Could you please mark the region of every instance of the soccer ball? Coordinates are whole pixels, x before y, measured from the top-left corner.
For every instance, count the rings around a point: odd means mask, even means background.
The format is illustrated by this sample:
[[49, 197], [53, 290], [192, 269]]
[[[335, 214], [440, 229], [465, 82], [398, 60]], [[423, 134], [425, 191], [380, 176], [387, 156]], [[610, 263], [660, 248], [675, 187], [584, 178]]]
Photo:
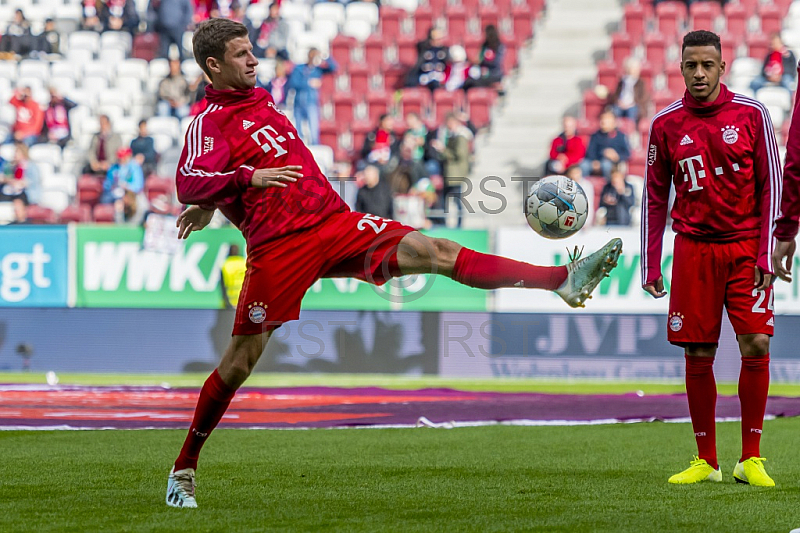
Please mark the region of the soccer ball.
[[586, 220], [589, 206], [585, 193], [579, 184], [565, 176], [551, 175], [543, 178], [534, 183], [526, 200], [525, 211], [527, 221], [531, 228], [542, 236], [551, 239], [562, 239], [572, 235], [582, 228]]

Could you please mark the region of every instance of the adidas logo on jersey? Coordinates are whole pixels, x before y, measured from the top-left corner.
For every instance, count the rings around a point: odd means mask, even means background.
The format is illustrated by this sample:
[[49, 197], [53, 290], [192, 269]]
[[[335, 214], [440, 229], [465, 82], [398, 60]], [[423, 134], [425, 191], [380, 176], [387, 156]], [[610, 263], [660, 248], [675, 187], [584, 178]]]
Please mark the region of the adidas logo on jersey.
[[246, 130], [253, 126], [255, 123], [251, 121], [245, 120], [243, 120], [242, 126], [243, 124], [243, 129]]
[[682, 146], [686, 145], [694, 143], [693, 142], [693, 140], [687, 135], [685, 135], [681, 141], [680, 144]]

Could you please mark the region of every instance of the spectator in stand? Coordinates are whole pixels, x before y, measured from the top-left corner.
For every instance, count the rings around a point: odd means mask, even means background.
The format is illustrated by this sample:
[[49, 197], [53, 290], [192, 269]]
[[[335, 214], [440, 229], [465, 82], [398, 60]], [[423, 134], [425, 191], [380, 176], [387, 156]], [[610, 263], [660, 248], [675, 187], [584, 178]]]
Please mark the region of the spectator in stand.
[[171, 116], [180, 119], [184, 118], [189, 114], [190, 106], [190, 87], [188, 82], [181, 72], [181, 61], [174, 59], [169, 62], [170, 73], [159, 83], [158, 93], [157, 114], [160, 116]]
[[144, 192], [144, 175], [141, 167], [133, 157], [131, 149], [122, 147], [116, 151], [117, 160], [107, 172], [100, 203], [114, 204], [115, 212], [115, 221], [119, 223], [126, 221], [132, 221], [133, 215], [138, 212], [145, 213], [137, 209]]
[[94, 135], [89, 148], [88, 155], [88, 162], [84, 169], [84, 174], [93, 174], [102, 176], [106, 176], [108, 171], [117, 161], [117, 154], [122, 145], [121, 137], [113, 131], [109, 117], [106, 115], [99, 115], [99, 121], [100, 131]]
[[456, 114], [451, 112], [446, 116], [444, 129], [440, 128], [438, 137], [431, 141], [431, 145], [440, 155], [443, 165], [443, 176], [445, 181], [443, 192], [442, 204], [447, 209], [449, 197], [455, 197], [459, 215], [458, 224], [460, 228], [461, 222], [462, 202], [460, 198], [462, 185], [469, 175], [470, 167], [470, 143], [473, 137], [471, 130], [460, 120]]
[[[401, 188], [407, 190], [415, 185], [420, 179], [427, 178], [428, 174], [421, 160], [416, 158], [418, 147], [417, 139], [412, 133], [407, 132], [401, 140], [396, 150], [396, 155], [392, 160], [390, 167], [390, 184], [394, 190]], [[397, 186], [397, 176], [409, 181], [401, 187]]]
[[450, 60], [449, 55], [449, 50], [444, 41], [444, 34], [442, 30], [435, 27], [430, 27], [427, 38], [417, 44], [418, 56], [415, 66], [411, 69], [407, 85], [411, 87], [418, 86], [426, 86], [432, 91], [441, 86], [445, 80], [445, 71]]
[[148, 133], [146, 120], [140, 120], [138, 126], [138, 136], [132, 140], [130, 146], [134, 160], [141, 166], [145, 176], [149, 176], [155, 172], [158, 159], [158, 154], [155, 149], [154, 140]]
[[82, 31], [102, 31], [102, 23], [100, 22], [99, 15], [102, 4], [101, 0], [82, 0], [82, 9], [80, 27]]
[[101, 4], [98, 13], [99, 20], [102, 27], [102, 31], [124, 31], [133, 34], [139, 26], [139, 19], [134, 0], [104, 0]]
[[792, 93], [796, 77], [797, 61], [793, 52], [786, 47], [781, 38], [780, 34], [773, 34], [771, 41], [770, 50], [764, 60], [762, 69], [762, 73], [752, 80], [750, 87], [754, 93], [766, 85], [771, 84], [783, 87], [788, 91]]
[[369, 164], [363, 169], [363, 185], [358, 191], [355, 204], [355, 211], [374, 215], [390, 219], [394, 218], [393, 205], [393, 198], [391, 189], [385, 181], [381, 179], [381, 173], [379, 167]]
[[598, 224], [622, 226], [631, 226], [631, 209], [635, 204], [635, 196], [633, 187], [626, 181], [624, 173], [620, 167], [615, 167], [611, 173], [610, 180], [601, 191], [600, 208], [597, 214]]
[[601, 113], [599, 130], [592, 135], [582, 165], [584, 175], [602, 175], [608, 179], [614, 166], [629, 159], [630, 153], [629, 143], [625, 134], [617, 129], [616, 117], [611, 109], [607, 109]]
[[15, 222], [22, 223], [27, 220], [27, 205], [38, 203], [41, 190], [40, 176], [37, 167], [28, 158], [28, 146], [17, 141], [16, 146], [14, 161], [4, 165], [3, 172], [0, 176], [0, 202], [9, 201], [13, 203], [15, 214]]
[[465, 81], [464, 88], [466, 90], [475, 87], [490, 87], [501, 82], [504, 76], [503, 64], [505, 53], [505, 45], [502, 44], [498, 30], [495, 26], [490, 24], [485, 27], [484, 34], [484, 41], [481, 47], [478, 63], [481, 72], [477, 78], [471, 76]]
[[413, 141], [415, 147], [413, 154], [414, 160], [423, 163], [428, 176], [441, 175], [441, 166], [438, 160], [435, 156], [431, 157], [431, 149], [429, 143], [430, 132], [418, 114], [411, 112], [406, 114], [405, 120], [407, 128], [404, 137], [410, 137]]
[[169, 59], [169, 53], [172, 43], [177, 46], [180, 61], [184, 60], [183, 41], [183, 34], [192, 22], [194, 14], [194, 6], [191, 0], [150, 0], [148, 8], [148, 16], [152, 23], [153, 29], [159, 34], [160, 42], [160, 57]]
[[47, 142], [58, 145], [63, 149], [71, 139], [71, 129], [69, 115], [69, 111], [77, 106], [77, 104], [63, 96], [56, 87], [52, 86], [49, 88], [50, 96], [50, 101], [48, 107], [44, 113], [44, 126], [42, 132], [42, 142]]
[[4, 34], [0, 40], [0, 52], [12, 53], [21, 56], [25, 56], [33, 49], [35, 41], [31, 31], [30, 22], [26, 19], [22, 10], [18, 8], [15, 12], [13, 20], [9, 23]]
[[233, 18], [239, 5], [238, 0], [213, 0], [211, 4], [210, 18]]
[[263, 86], [271, 95], [276, 105], [281, 109], [285, 109], [288, 92], [287, 83], [288, 83], [287, 68], [286, 60], [281, 59], [277, 59], [275, 65], [275, 73], [272, 79]]
[[[308, 60], [305, 65], [296, 65], [288, 79], [287, 88], [295, 91], [294, 102], [294, 116], [295, 124], [304, 142], [311, 145], [319, 145], [319, 123], [320, 115], [319, 90], [322, 85], [321, 76], [335, 72], [338, 67], [332, 58], [324, 59], [318, 49], [312, 47], [308, 53]], [[307, 122], [309, 134], [303, 134], [302, 126]]]
[[47, 18], [45, 21], [44, 30], [37, 37], [38, 44], [37, 44], [36, 49], [46, 54], [60, 54], [60, 35], [57, 31], [55, 21], [51, 18]]
[[467, 60], [467, 54], [463, 46], [458, 45], [454, 45], [449, 48], [450, 63], [445, 67], [444, 87], [446, 90], [452, 92], [463, 88], [466, 81], [472, 73], [477, 76], [480, 71], [477, 67], [473, 69], [473, 65]]
[[394, 118], [389, 114], [384, 114], [379, 117], [379, 123], [375, 130], [367, 134], [361, 152], [361, 158], [368, 163], [375, 164], [383, 171], [389, 162], [394, 151], [397, 141], [394, 131]]
[[273, 58], [277, 57], [286, 60], [290, 59], [287, 51], [290, 29], [287, 21], [280, 17], [280, 5], [277, 1], [270, 4], [268, 17], [262, 23], [255, 31], [251, 33], [250, 39], [254, 47], [253, 53], [259, 58]]
[[640, 78], [641, 64], [637, 58], [629, 57], [625, 62], [625, 73], [620, 79], [614, 92], [610, 94], [608, 103], [617, 117], [625, 118], [637, 123], [642, 117], [647, 115], [650, 101], [650, 96], [644, 81]]
[[598, 206], [595, 202], [595, 193], [594, 184], [583, 176], [583, 172], [580, 165], [575, 164], [570, 166], [564, 171], [564, 175], [576, 182], [583, 190], [587, 198], [588, 207], [587, 216], [584, 227], [588, 227], [594, 224], [595, 210]]
[[562, 120], [563, 130], [551, 143], [550, 158], [545, 167], [545, 174], [564, 174], [567, 168], [579, 164], [583, 160], [586, 150], [583, 139], [576, 134], [577, 130], [577, 121], [575, 117], [569, 116], [564, 116]]
[[9, 141], [18, 141], [30, 146], [38, 141], [42, 132], [44, 121], [44, 113], [38, 103], [33, 100], [30, 87], [22, 86], [15, 93], [9, 102], [16, 110], [16, 119], [12, 129], [12, 137]]

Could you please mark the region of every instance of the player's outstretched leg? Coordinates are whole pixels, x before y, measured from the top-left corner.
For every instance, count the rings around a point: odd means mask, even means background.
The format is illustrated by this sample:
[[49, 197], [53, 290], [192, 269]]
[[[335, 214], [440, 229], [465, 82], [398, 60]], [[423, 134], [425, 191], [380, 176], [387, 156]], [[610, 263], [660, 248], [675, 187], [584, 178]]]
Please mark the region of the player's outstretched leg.
[[201, 390], [190, 429], [177, 459], [169, 475], [166, 497], [166, 504], [173, 507], [196, 508], [195, 491], [195, 473], [200, 452], [207, 439], [222, 418], [236, 392], [251, 373], [263, 350], [272, 331], [259, 335], [234, 335], [217, 369], [209, 376]]
[[445, 275], [465, 285], [486, 290], [511, 287], [543, 289], [554, 291], [573, 307], [581, 307], [599, 283], [616, 265], [622, 250], [622, 240], [617, 238], [613, 239], [600, 250], [583, 259], [576, 259], [565, 266], [539, 266], [495, 255], [481, 253], [461, 246], [451, 241], [426, 237], [416, 231], [404, 236], [397, 250], [397, 264], [401, 274], [418, 274], [429, 273]]

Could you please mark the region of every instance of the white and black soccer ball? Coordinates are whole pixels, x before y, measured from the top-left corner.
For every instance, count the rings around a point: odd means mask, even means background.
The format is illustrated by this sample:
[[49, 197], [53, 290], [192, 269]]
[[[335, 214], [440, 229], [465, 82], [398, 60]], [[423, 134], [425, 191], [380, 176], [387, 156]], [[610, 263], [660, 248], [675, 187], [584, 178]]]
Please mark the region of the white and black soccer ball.
[[589, 207], [587, 198], [585, 193], [580, 185], [566, 176], [552, 175], [540, 179], [531, 186], [525, 205], [525, 212], [528, 223], [533, 230], [544, 237], [551, 239], [560, 239], [568, 237], [580, 230], [586, 221]]

